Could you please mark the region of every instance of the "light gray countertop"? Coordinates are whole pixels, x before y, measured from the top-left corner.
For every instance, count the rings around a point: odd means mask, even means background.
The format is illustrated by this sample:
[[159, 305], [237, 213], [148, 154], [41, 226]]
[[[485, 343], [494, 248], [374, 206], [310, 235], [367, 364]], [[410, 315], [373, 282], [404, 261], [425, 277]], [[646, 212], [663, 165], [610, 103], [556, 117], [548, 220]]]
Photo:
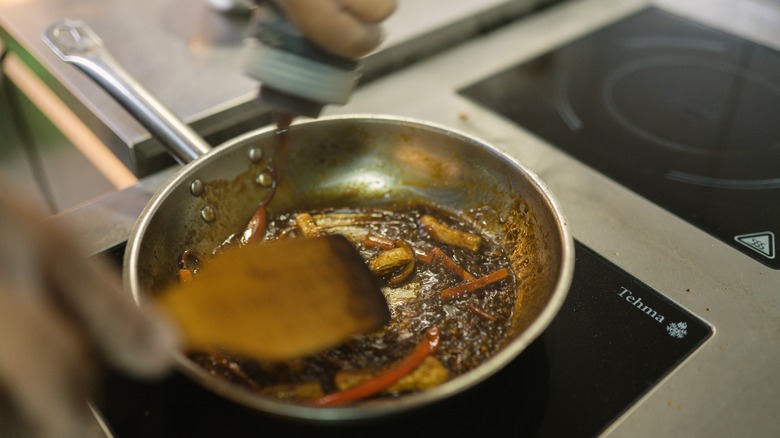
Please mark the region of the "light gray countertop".
[[[37, 68], [36, 72], [78, 116], [86, 122], [113, 153], [138, 176], [144, 176], [159, 170], [171, 162], [161, 148], [131, 116], [81, 73], [55, 56], [41, 40], [40, 34], [50, 24], [63, 18], [82, 19], [102, 38], [109, 51], [134, 77], [176, 115], [214, 143], [268, 123], [268, 110], [254, 100], [258, 84], [242, 73], [242, 43], [248, 17], [226, 15], [212, 10], [201, 0], [38, 0], [0, 2], [0, 34], [27, 64]], [[421, 57], [464, 40], [484, 29], [526, 13], [532, 8], [550, 0], [482, 0], [478, 2], [462, 0], [399, 0], [397, 12], [385, 23], [386, 39], [380, 48], [365, 59], [364, 74], [366, 78], [379, 76]]]

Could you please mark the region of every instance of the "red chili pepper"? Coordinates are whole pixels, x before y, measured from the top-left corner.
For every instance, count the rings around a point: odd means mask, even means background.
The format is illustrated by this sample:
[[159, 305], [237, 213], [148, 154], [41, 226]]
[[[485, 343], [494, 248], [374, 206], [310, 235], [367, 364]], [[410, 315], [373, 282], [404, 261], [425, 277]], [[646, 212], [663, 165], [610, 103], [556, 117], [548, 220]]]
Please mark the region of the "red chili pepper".
[[416, 248], [412, 247], [415, 254], [415, 259], [423, 263], [432, 263], [432, 262], [434, 258], [434, 254], [431, 252]]
[[261, 204], [255, 211], [246, 226], [241, 238], [243, 243], [260, 242], [265, 236], [267, 225], [267, 212], [264, 204]]
[[391, 368], [356, 386], [308, 401], [308, 404], [319, 406], [343, 406], [379, 393], [414, 370], [430, 355], [434, 354], [438, 348], [440, 341], [440, 330], [435, 326], [431, 326], [424, 332], [422, 341], [405, 357], [396, 363]]
[[453, 260], [442, 250], [438, 247], [434, 247], [434, 248], [431, 252], [433, 255], [433, 259], [439, 261], [449, 270], [463, 279], [467, 281], [476, 279], [476, 278], [459, 265]]
[[188, 282], [192, 281], [193, 277], [193, 273], [191, 269], [181, 268], [183, 269], [179, 269], [178, 274], [179, 282], [182, 284], [188, 283]]
[[477, 278], [473, 280], [463, 282], [455, 286], [442, 290], [440, 294], [443, 300], [453, 300], [465, 294], [502, 280], [508, 276], [508, 271], [505, 267], [500, 269], [482, 277]]

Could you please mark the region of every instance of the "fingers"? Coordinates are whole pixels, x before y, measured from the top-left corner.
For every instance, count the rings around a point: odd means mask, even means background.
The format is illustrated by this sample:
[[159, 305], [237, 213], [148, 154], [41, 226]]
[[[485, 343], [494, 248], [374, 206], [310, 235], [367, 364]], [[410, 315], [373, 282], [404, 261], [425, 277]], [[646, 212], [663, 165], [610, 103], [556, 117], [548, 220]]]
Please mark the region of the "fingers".
[[[14, 286], [29, 291], [38, 291], [41, 287], [42, 271], [40, 265], [38, 249], [38, 230], [41, 217], [38, 212], [29, 207], [26, 203], [10, 198], [8, 192], [0, 191], [0, 279], [4, 280], [7, 286]], [[8, 184], [8, 182], [0, 180], [0, 184]]]
[[278, 0], [288, 17], [301, 32], [314, 42], [335, 55], [350, 58], [358, 58], [371, 52], [379, 46], [383, 38], [383, 34], [378, 22], [387, 17], [395, 9], [395, 0]]
[[[139, 308], [128, 294], [123, 291], [117, 272], [87, 257], [65, 233], [46, 224], [39, 213], [31, 209], [21, 200], [0, 193], [0, 388], [15, 407], [24, 421], [34, 428], [36, 437], [85, 437], [82, 428], [95, 422], [86, 401], [89, 395], [100, 353], [114, 366], [139, 376], [157, 375], [170, 368], [176, 344], [174, 331], [151, 310]], [[0, 421], [15, 423], [14, 415], [0, 415]], [[6, 424], [0, 424], [0, 430], [7, 432]]]
[[75, 314], [74, 319], [81, 321], [109, 362], [121, 369], [140, 377], [155, 377], [165, 372], [172, 366], [173, 352], [178, 348], [178, 336], [170, 323], [152, 307], [139, 307], [128, 292], [124, 291], [117, 272], [100, 261], [77, 256], [78, 252], [66, 242], [61, 242], [55, 248], [64, 248], [73, 255], [65, 257], [53, 250], [45, 255], [47, 270], [53, 289], [59, 293], [68, 308]]
[[343, 8], [347, 10], [353, 15], [364, 22], [371, 23], [378, 23], [388, 18], [396, 8], [396, 4], [395, 0], [334, 0]]
[[57, 312], [33, 294], [22, 293], [17, 289], [9, 290], [5, 284], [0, 284], [0, 386], [5, 390], [13, 409], [7, 406], [1, 420], [0, 429], [11, 435], [28, 433], [32, 436], [47, 438], [84, 436], [85, 428], [93, 421], [86, 402], [96, 371], [90, 367], [91, 359], [89, 350], [72, 326], [61, 319]]
[[141, 309], [123, 289], [117, 272], [96, 260], [91, 260], [78, 248], [73, 239], [62, 230], [53, 228], [44, 221], [42, 216], [19, 199], [13, 199], [6, 193], [0, 193], [0, 279], [12, 290], [25, 290], [26, 294], [37, 297], [39, 303], [56, 307], [68, 324], [81, 331], [88, 341], [94, 342], [109, 362], [123, 370], [142, 377], [158, 375], [170, 367], [177, 340], [175, 332], [153, 309]]

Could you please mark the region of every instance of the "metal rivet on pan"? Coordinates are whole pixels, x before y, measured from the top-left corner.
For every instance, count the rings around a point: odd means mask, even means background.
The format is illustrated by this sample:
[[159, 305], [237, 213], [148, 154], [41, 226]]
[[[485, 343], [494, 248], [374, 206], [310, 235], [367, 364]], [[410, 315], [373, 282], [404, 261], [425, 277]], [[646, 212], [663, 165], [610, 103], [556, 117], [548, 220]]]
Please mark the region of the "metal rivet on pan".
[[201, 180], [197, 179], [196, 179], [191, 182], [190, 186], [190, 190], [191, 194], [198, 197], [202, 195], [204, 191], [205, 186]]
[[204, 206], [200, 211], [200, 214], [202, 219], [207, 222], [213, 222], [216, 218], [216, 213], [214, 209], [210, 206], [206, 205], [208, 206]]
[[268, 187], [272, 185], [273, 181], [273, 177], [271, 173], [267, 171], [263, 171], [259, 173], [258, 174], [256, 178], [256, 183], [263, 187]]
[[257, 163], [261, 160], [263, 156], [263, 152], [261, 148], [257, 147], [253, 147], [249, 149], [248, 154], [249, 160], [253, 163]]

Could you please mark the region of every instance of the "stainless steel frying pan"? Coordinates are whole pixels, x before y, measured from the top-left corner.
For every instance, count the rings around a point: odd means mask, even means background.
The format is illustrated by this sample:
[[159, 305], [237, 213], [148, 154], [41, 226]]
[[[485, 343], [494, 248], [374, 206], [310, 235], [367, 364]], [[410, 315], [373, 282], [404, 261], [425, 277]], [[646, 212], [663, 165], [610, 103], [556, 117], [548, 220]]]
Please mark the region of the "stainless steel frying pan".
[[[510, 157], [475, 138], [432, 123], [395, 117], [358, 115], [298, 121], [288, 129], [289, 145], [270, 212], [324, 207], [387, 206], [417, 199], [467, 214], [478, 207], [484, 214], [480, 219], [480, 229], [504, 246], [517, 277], [518, 296], [509, 337], [500, 352], [477, 368], [438, 387], [416, 394], [340, 408], [315, 408], [269, 399], [209, 374], [180, 353], [175, 353], [180, 371], [211, 390], [235, 402], [269, 413], [308, 420], [350, 420], [381, 416], [431, 404], [478, 384], [510, 362], [544, 331], [559, 310], [567, 294], [573, 274], [574, 246], [570, 231], [552, 194], [534, 174]], [[279, 139], [273, 127], [250, 132], [212, 148], [160, 104], [115, 63], [97, 38], [83, 23], [67, 20], [51, 25], [42, 38], [65, 61], [75, 65], [91, 77], [127, 109], [185, 166], [161, 187], [140, 215], [127, 244], [123, 273], [126, 286], [139, 303], [175, 278], [178, 254], [189, 247], [208, 253], [229, 235], [242, 228], [268, 189], [266, 182], [268, 161], [277, 152]]]

